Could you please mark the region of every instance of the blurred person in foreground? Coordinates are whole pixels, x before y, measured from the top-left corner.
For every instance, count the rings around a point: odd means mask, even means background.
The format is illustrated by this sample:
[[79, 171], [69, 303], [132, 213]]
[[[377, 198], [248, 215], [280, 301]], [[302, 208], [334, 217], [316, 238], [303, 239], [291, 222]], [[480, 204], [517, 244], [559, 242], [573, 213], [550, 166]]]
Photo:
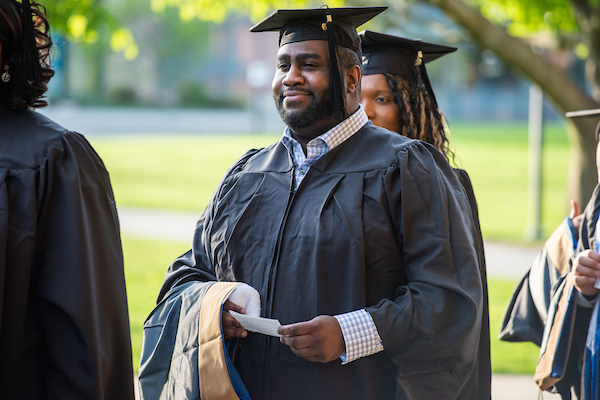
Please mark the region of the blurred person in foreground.
[[[600, 342], [594, 337], [600, 330], [596, 325], [598, 309], [596, 278], [600, 276], [600, 261], [597, 223], [600, 210], [600, 183], [595, 189], [583, 213], [579, 214], [579, 205], [571, 200], [571, 213], [548, 239], [529, 270], [516, 287], [508, 304], [499, 336], [501, 340], [515, 342], [531, 342], [540, 347], [540, 356], [533, 379], [540, 389], [560, 394], [562, 399], [599, 399], [598, 346]], [[570, 112], [566, 116], [573, 118], [599, 118], [599, 109]], [[600, 142], [597, 148], [597, 166], [600, 178]], [[600, 122], [596, 130], [596, 140], [600, 134]]]
[[[422, 140], [436, 147], [450, 162], [454, 161], [447, 132], [447, 126], [439, 109], [427, 75], [425, 64], [456, 50], [455, 48], [374, 32], [366, 30], [360, 33], [363, 52], [363, 75], [361, 83], [361, 104], [372, 123], [411, 138]], [[475, 242], [483, 290], [483, 312], [477, 364], [468, 384], [458, 398], [463, 399], [489, 399], [491, 395], [491, 379], [489, 314], [485, 256], [479, 221], [477, 204], [469, 176], [463, 169], [454, 168], [467, 194], [472, 214], [475, 234]]]
[[54, 71], [49, 68], [49, 52], [52, 44], [44, 6], [30, 1], [0, 0], [0, 399], [133, 399], [133, 371], [122, 252], [117, 214], [108, 174], [101, 160], [83, 137], [60, 126], [33, 110], [47, 105], [43, 97]]
[[[226, 392], [233, 398], [306, 400], [311, 399], [456, 399], [470, 381], [477, 359], [483, 303], [471, 213], [464, 189], [442, 154], [429, 144], [407, 138], [371, 124], [359, 101], [361, 73], [361, 47], [356, 28], [376, 15], [385, 7], [300, 10], [278, 10], [250, 30], [279, 32], [279, 48], [272, 88], [275, 105], [287, 127], [279, 141], [266, 148], [247, 152], [226, 174], [197, 225], [192, 250], [175, 261], [169, 269], [155, 309], [146, 322], [140, 368], [142, 398], [199, 397], [206, 400]], [[245, 330], [230, 312], [253, 313], [233, 297], [244, 284], [258, 291], [261, 316], [281, 321], [273, 337]], [[239, 345], [231, 355], [223, 356], [231, 343]], [[205, 334], [209, 324], [216, 329]]]

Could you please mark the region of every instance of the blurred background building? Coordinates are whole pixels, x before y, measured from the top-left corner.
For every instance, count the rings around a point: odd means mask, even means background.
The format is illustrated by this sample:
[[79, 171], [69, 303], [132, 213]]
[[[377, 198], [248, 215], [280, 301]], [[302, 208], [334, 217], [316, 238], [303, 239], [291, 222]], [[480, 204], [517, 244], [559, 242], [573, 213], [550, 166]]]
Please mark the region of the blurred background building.
[[[113, 51], [107, 35], [100, 34], [94, 43], [70, 42], [56, 35], [55, 64], [57, 75], [51, 82], [50, 97], [52, 105], [69, 104], [99, 106], [222, 108], [253, 109], [259, 117], [274, 113], [270, 92], [270, 86], [277, 49], [277, 33], [250, 33], [248, 29], [254, 24], [248, 17], [230, 16], [221, 24], [196, 20], [182, 21], [178, 10], [170, 8], [156, 14], [148, 6], [140, 7], [141, 0], [122, 1], [106, 1], [109, 10], [128, 23], [140, 51], [135, 59], [127, 60], [124, 55]], [[480, 51], [455, 24], [439, 10], [426, 4], [412, 4], [410, 8], [386, 14], [367, 28], [407, 37], [459, 47], [458, 51], [428, 65], [429, 75], [440, 106], [449, 121], [522, 121], [528, 119], [529, 82], [515, 75], [489, 50]], [[555, 60], [564, 68], [568, 68], [577, 80], [584, 82], [583, 63], [568, 51]], [[558, 118], [550, 105], [546, 105], [546, 118]]]

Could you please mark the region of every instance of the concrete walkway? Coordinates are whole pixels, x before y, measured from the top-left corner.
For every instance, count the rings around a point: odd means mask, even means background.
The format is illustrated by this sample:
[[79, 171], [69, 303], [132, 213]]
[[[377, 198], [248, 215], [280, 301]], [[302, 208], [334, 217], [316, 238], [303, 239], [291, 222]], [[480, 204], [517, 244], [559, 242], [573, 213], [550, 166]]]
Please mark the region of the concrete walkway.
[[[134, 209], [120, 206], [119, 212], [122, 234], [131, 236], [187, 242], [191, 244], [193, 234], [199, 214], [195, 213]], [[492, 277], [502, 277], [517, 279], [523, 276], [537, 255], [539, 248], [505, 244], [496, 242], [486, 241], [485, 246], [488, 275]], [[529, 400], [538, 398], [539, 390], [529, 375], [506, 375], [494, 374], [492, 384], [493, 400]], [[547, 400], [560, 399], [560, 396], [544, 392], [543, 398]]]

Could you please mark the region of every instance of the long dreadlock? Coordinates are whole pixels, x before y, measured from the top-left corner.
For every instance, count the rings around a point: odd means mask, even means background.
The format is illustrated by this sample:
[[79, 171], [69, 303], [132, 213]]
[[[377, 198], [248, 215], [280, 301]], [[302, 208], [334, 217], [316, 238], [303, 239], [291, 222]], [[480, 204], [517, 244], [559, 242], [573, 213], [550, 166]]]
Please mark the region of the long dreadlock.
[[394, 97], [394, 102], [398, 105], [399, 109], [401, 131], [399, 133], [410, 138], [417, 139], [424, 141], [433, 145], [444, 155], [449, 162], [455, 164], [455, 154], [450, 148], [449, 136], [450, 132], [444, 117], [439, 110], [434, 104], [431, 98], [424, 89], [413, 83], [397, 75], [386, 73], [385, 78], [393, 93]]

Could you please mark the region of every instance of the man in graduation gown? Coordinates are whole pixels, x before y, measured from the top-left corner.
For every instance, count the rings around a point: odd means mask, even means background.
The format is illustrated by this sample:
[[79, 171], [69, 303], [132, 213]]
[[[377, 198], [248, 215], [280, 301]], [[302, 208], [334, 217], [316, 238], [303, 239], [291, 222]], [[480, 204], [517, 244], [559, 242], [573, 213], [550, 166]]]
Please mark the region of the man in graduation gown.
[[[279, 319], [281, 339], [244, 331], [226, 311], [245, 311], [230, 301], [223, 305], [223, 336], [239, 341], [233, 362], [252, 399], [456, 399], [472, 373], [476, 362], [482, 313], [482, 286], [474, 246], [471, 213], [463, 187], [441, 153], [431, 146], [372, 125], [359, 104], [361, 49], [356, 27], [381, 12], [383, 8], [320, 9], [314, 10], [279, 10], [254, 27], [253, 31], [280, 31], [280, 43], [272, 92], [279, 112], [287, 126], [281, 140], [264, 149], [249, 151], [227, 172], [198, 223], [192, 249], [172, 264], [158, 298], [160, 305], [181, 294], [181, 286], [243, 281], [260, 292], [263, 317]], [[140, 369], [141, 388], [155, 370], [153, 359], [160, 337], [174, 334], [161, 330], [160, 324], [148, 323]], [[189, 374], [185, 350], [165, 362], [181, 372], [180, 386]], [[178, 328], [178, 337], [191, 330]]]

